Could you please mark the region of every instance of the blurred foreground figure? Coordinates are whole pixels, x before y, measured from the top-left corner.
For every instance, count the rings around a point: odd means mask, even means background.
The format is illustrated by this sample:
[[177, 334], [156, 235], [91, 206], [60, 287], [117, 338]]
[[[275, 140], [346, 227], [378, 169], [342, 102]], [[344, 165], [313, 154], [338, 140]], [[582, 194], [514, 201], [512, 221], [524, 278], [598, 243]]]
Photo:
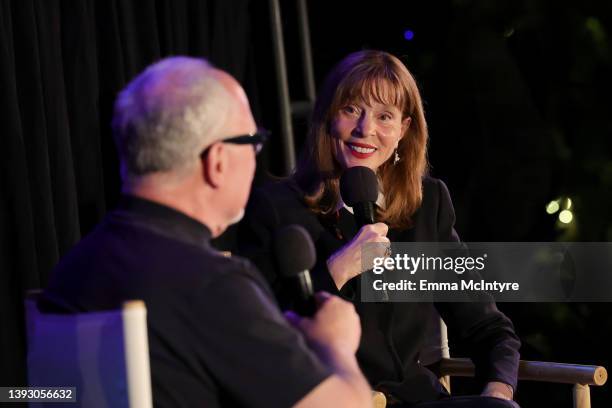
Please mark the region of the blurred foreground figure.
[[114, 136], [120, 159], [123, 193], [119, 207], [113, 211], [58, 264], [40, 306], [53, 311], [80, 312], [119, 308], [124, 300], [143, 299], [147, 308], [154, 405], [160, 407], [264, 406], [269, 407], [305, 406], [365, 406], [371, 403], [370, 388], [359, 370], [355, 357], [360, 337], [359, 319], [351, 304], [324, 293], [317, 294], [319, 310], [311, 320], [291, 314], [291, 325], [276, 306], [271, 290], [258, 271], [245, 259], [224, 257], [210, 246], [210, 240], [242, 217], [255, 170], [255, 156], [265, 138], [257, 130], [245, 93], [235, 79], [200, 59], [175, 57], [155, 63], [133, 80], [117, 97], [113, 122]]

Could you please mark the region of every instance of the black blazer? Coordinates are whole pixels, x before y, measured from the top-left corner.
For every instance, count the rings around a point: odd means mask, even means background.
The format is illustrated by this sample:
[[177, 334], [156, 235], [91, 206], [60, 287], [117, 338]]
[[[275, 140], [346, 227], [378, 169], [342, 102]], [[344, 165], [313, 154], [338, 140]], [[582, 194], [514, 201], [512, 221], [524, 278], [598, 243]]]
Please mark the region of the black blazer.
[[[317, 263], [311, 272], [315, 289], [329, 291], [353, 302], [362, 322], [362, 336], [357, 358], [364, 373], [374, 388], [382, 390], [406, 402], [437, 400], [446, 393], [435, 375], [419, 363], [419, 351], [423, 348], [425, 336], [437, 310], [448, 326], [451, 337], [463, 343], [476, 365], [476, 376], [482, 381], [500, 381], [516, 387], [520, 342], [509, 319], [498, 310], [493, 302], [480, 303], [361, 303], [354, 293], [358, 279], [354, 278], [338, 291], [326, 267], [326, 260], [352, 238], [359, 231], [352, 215], [344, 207], [333, 222], [317, 217], [303, 202], [304, 193], [291, 180], [282, 180], [255, 190], [251, 196], [244, 219], [239, 227], [237, 252], [251, 259], [259, 268], [273, 288], [282, 306], [290, 305], [290, 300], [283, 298], [282, 286], [272, 252], [272, 241], [275, 228], [295, 223], [302, 226], [311, 234], [317, 253]], [[413, 227], [402, 231], [390, 229], [388, 235], [391, 242], [411, 242], [458, 241], [459, 237], [454, 229], [455, 215], [448, 190], [442, 181], [426, 177], [423, 181], [423, 203], [413, 217]]]

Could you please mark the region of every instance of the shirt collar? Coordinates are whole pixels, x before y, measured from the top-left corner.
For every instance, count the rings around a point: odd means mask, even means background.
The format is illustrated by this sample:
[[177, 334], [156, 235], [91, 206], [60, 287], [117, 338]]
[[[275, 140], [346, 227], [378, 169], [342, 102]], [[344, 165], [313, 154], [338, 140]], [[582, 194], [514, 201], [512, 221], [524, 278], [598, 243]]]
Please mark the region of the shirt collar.
[[[377, 199], [375, 203], [377, 207], [381, 209], [382, 210], [384, 210], [386, 205], [384, 194], [379, 190]], [[353, 215], [353, 211], [352, 207], [347, 206], [342, 200], [340, 197], [340, 203], [339, 201], [338, 209], [342, 208], [343, 207]]]
[[205, 225], [197, 220], [177, 210], [162, 204], [142, 198], [130, 195], [122, 195], [116, 210], [112, 213], [112, 217], [138, 225], [161, 235], [187, 243], [199, 246], [208, 246], [212, 236], [210, 229]]

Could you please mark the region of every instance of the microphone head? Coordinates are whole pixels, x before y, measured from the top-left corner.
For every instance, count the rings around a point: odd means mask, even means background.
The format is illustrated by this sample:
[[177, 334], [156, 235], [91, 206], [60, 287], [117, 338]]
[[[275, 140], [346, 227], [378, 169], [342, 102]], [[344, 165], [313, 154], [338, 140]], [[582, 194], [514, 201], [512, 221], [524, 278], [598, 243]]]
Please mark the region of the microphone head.
[[357, 203], [370, 202], [376, 202], [378, 195], [378, 180], [376, 174], [370, 168], [362, 166], [356, 166], [346, 169], [343, 173], [340, 179], [340, 191], [342, 200], [350, 207], [354, 207]]
[[298, 225], [290, 225], [279, 229], [275, 232], [274, 243], [274, 251], [278, 267], [280, 272], [283, 277], [288, 278], [294, 276], [299, 273], [310, 269], [315, 265], [316, 259], [316, 254], [313, 242], [307, 231], [302, 227]]

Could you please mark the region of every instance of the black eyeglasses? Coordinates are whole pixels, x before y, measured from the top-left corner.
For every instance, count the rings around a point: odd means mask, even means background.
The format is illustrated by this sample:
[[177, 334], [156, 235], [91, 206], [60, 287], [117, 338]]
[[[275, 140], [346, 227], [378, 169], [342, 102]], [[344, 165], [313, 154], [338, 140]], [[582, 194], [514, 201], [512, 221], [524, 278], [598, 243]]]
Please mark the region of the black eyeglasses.
[[247, 144], [251, 144], [253, 147], [256, 155], [260, 153], [265, 143], [269, 137], [270, 133], [268, 130], [262, 128], [258, 128], [256, 132], [252, 134], [239, 135], [219, 140], [219, 142], [225, 143], [242, 145]]

